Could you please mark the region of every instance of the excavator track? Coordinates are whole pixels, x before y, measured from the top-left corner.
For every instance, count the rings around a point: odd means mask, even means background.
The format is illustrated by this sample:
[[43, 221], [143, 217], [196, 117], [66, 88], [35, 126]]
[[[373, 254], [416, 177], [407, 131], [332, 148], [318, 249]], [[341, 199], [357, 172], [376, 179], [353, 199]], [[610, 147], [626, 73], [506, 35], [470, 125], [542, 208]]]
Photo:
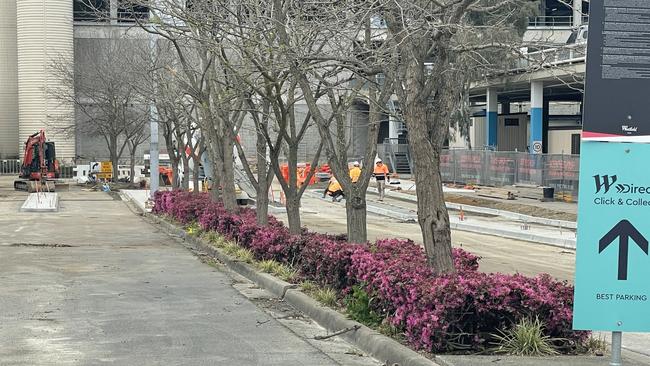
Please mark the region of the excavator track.
[[25, 191], [30, 193], [37, 192], [39, 182], [41, 186], [39, 191], [44, 192], [55, 192], [55, 181], [49, 181], [45, 182], [22, 180], [15, 180], [14, 183], [14, 190]]
[[28, 181], [16, 180], [18, 181], [14, 181], [14, 189], [17, 190], [21, 191], [25, 191], [29, 192], [29, 186]]

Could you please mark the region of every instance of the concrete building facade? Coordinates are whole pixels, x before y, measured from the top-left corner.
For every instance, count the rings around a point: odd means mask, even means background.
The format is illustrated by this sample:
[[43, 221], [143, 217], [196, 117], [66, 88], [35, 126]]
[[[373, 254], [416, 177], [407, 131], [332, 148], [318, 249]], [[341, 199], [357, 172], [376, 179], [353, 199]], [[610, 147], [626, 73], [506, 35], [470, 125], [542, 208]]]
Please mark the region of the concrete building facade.
[[17, 27], [16, 10], [17, 6], [15, 1], [1, 1], [0, 4], [0, 159], [11, 158], [18, 157], [18, 101], [17, 52]]

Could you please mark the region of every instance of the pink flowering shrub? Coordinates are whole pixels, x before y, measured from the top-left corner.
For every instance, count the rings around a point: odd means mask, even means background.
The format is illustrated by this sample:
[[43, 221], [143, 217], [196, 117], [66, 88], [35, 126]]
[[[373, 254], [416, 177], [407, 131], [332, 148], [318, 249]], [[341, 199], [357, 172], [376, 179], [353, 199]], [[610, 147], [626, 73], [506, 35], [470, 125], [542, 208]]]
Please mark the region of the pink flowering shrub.
[[356, 279], [349, 275], [350, 267], [352, 259], [352, 254], [357, 250], [361, 250], [368, 246], [361, 244], [354, 244], [344, 241], [336, 240], [335, 237], [319, 234], [310, 233], [303, 236], [302, 241], [303, 245], [301, 255], [298, 259], [296, 265], [299, 270], [301, 275], [321, 285], [331, 287], [338, 290], [344, 290], [350, 287], [356, 283]]
[[490, 346], [491, 334], [507, 329], [524, 317], [536, 316], [545, 323], [545, 334], [556, 339], [560, 349], [569, 352], [586, 339], [588, 333], [571, 331], [573, 295], [573, 286], [553, 280], [548, 274], [532, 278], [521, 275], [487, 274], [478, 271], [479, 257], [460, 249], [453, 249], [452, 254], [456, 273], [437, 276], [427, 262], [425, 253], [419, 245], [409, 240], [388, 239], [369, 244], [352, 244], [347, 242], [344, 236], [332, 236], [303, 231], [302, 235], [292, 235], [284, 225], [271, 216], [267, 227], [257, 226], [255, 210], [241, 209], [235, 213], [227, 212], [221, 204], [212, 202], [206, 194], [198, 195], [177, 191], [156, 193], [154, 213], [168, 215], [183, 223], [197, 221], [203, 230], [213, 230], [251, 250], [256, 259], [271, 259], [293, 266], [302, 278], [336, 289], [343, 296], [354, 286], [361, 288], [372, 298], [369, 309], [402, 331], [412, 347], [437, 352], [465, 350], [482, 351]]

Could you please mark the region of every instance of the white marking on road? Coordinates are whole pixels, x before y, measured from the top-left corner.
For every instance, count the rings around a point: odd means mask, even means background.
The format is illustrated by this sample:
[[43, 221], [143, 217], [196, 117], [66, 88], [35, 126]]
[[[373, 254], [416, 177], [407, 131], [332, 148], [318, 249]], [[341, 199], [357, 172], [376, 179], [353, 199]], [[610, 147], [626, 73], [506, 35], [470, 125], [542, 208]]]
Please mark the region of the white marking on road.
[[14, 231], [16, 232], [20, 232], [24, 227], [25, 226], [20, 226], [19, 228]]

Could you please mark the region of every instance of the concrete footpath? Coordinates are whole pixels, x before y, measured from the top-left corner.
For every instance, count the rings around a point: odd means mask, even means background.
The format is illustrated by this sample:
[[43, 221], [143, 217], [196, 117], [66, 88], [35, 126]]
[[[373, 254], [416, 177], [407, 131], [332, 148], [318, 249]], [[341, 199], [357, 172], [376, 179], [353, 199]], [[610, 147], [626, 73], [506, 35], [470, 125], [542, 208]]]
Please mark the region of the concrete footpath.
[[105, 193], [73, 191], [61, 193], [61, 205], [59, 213], [27, 213], [18, 211], [27, 194], [11, 191], [5, 181], [0, 180], [0, 299], [0, 365], [357, 365], [381, 365], [378, 361], [362, 355], [354, 347], [337, 337], [322, 341], [314, 341], [314, 335], [325, 335], [325, 330], [246, 280], [228, 275], [221, 267], [205, 264], [175, 240], [134, 214], [124, 203]]

